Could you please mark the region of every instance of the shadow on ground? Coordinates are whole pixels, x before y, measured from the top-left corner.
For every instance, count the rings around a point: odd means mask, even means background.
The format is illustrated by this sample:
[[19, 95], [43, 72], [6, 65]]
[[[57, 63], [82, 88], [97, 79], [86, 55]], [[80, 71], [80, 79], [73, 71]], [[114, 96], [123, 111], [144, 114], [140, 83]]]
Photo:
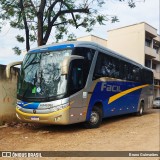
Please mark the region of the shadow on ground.
[[[22, 126], [26, 128], [27, 129], [33, 131], [31, 132], [35, 132], [39, 131], [51, 133], [51, 132], [58, 133], [58, 132], [61, 133], [61, 132], [66, 133], [70, 133], [75, 132], [73, 133], [85, 130], [85, 128], [83, 124], [84, 123], [80, 123], [68, 125], [51, 125], [35, 124], [30, 124], [26, 123], [28, 124]], [[118, 121], [123, 121], [129, 119], [127, 120], [131, 119], [138, 118], [138, 117], [134, 115], [136, 114], [126, 114], [128, 115], [113, 116], [115, 117], [104, 118], [102, 122], [101, 127], [102, 127], [108, 124], [114, 123]], [[145, 113], [143, 113], [145, 114], [141, 117], [149, 115], [150, 114], [154, 114], [155, 112], [159, 112], [160, 110], [154, 110], [156, 109], [152, 110], [151, 110]]]

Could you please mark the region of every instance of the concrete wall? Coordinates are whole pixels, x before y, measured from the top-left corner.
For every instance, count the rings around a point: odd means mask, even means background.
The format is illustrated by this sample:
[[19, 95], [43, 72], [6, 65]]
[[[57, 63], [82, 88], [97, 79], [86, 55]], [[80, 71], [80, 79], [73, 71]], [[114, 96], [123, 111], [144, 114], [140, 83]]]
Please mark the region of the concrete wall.
[[4, 65], [0, 65], [0, 125], [7, 121], [7, 122], [12, 121], [16, 119], [15, 113], [16, 99], [16, 92], [17, 84], [18, 68], [12, 68], [11, 71], [11, 78], [9, 79], [6, 78], [5, 70], [6, 66]]
[[132, 25], [130, 26], [109, 31], [108, 32], [108, 36], [107, 47], [129, 58], [143, 65], [144, 65], [144, 61], [145, 59], [144, 55], [145, 37], [145, 24], [143, 23], [138, 24], [140, 25]]
[[90, 36], [86, 36], [78, 38], [77, 37], [77, 41], [88, 41], [97, 43], [105, 47], [107, 47], [107, 40], [101, 38], [93, 35], [88, 35]]
[[[150, 57], [149, 59], [152, 59], [152, 63], [153, 61], [157, 64], [157, 68], [155, 70], [153, 69], [154, 74], [154, 78], [160, 81], [160, 52], [158, 55], [156, 52], [154, 48], [153, 50], [153, 42], [152, 40], [152, 45], [149, 47], [145, 45], [145, 43], [146, 33], [153, 38], [154, 36], [158, 36], [154, 38], [157, 42], [158, 43], [160, 42], [160, 38], [157, 34], [157, 29], [154, 28], [146, 23], [143, 22], [135, 25], [126, 26], [121, 28], [120, 28], [108, 31], [108, 36], [107, 47], [131, 59], [143, 65], [145, 65], [145, 56]], [[155, 87], [155, 97], [160, 96], [160, 91], [159, 87]], [[159, 82], [158, 86], [160, 84]]]

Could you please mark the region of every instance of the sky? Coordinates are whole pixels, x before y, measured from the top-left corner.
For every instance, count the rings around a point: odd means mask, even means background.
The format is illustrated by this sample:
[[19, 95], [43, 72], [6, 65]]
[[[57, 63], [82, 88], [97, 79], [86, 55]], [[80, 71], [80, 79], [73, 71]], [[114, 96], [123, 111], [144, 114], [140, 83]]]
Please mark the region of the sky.
[[[105, 0], [106, 4], [99, 10], [104, 14], [106, 14], [112, 16], [117, 15], [119, 19], [119, 22], [113, 23], [109, 22], [111, 21], [106, 22], [106, 25], [101, 26], [97, 25], [94, 27], [93, 31], [89, 33], [87, 32], [82, 28], [77, 29], [73, 29], [74, 34], [78, 37], [86, 36], [91, 34], [102, 38], [107, 39], [107, 31], [113, 29], [142, 22], [145, 22], [157, 29], [157, 33], [160, 34], [159, 32], [160, 24], [160, 19], [159, 6], [160, 0], [144, 0], [136, 0], [136, 7], [134, 8], [130, 8], [127, 3], [122, 2], [122, 3], [117, 0]], [[15, 55], [12, 49], [13, 47], [18, 46], [19, 46], [22, 51], [25, 52], [25, 42], [24, 44], [20, 44], [16, 41], [15, 36], [18, 34], [19, 30], [12, 29], [8, 24], [6, 24], [0, 33], [0, 46], [1, 50], [0, 51], [0, 64], [7, 64], [11, 62], [22, 60], [25, 54], [24, 53], [20, 56]], [[54, 35], [53, 32], [47, 44], [49, 44], [55, 41]], [[31, 48], [34, 48], [36, 45], [36, 43], [32, 43], [34, 44], [31, 44]]]

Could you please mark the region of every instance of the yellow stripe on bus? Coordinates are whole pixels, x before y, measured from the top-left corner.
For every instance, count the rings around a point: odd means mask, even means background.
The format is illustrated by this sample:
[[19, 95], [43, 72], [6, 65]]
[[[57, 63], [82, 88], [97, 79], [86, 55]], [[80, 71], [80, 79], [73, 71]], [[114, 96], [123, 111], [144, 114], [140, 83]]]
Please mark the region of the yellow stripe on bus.
[[143, 85], [135, 87], [132, 88], [121, 92], [117, 94], [110, 97], [108, 103], [109, 104], [122, 97], [123, 96], [125, 96], [127, 94], [142, 88], [149, 86], [149, 84], [145, 84], [147, 85]]

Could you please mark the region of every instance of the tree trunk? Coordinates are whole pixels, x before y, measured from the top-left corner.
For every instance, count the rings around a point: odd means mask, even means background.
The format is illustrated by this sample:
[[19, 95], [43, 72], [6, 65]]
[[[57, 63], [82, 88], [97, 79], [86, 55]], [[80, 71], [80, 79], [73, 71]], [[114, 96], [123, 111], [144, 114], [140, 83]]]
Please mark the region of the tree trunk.
[[42, 13], [38, 13], [38, 46], [44, 45], [43, 38], [43, 17]]
[[51, 24], [47, 26], [49, 27], [48, 28], [44, 37], [44, 43], [46, 44], [49, 38], [52, 28]]
[[[28, 50], [30, 50], [30, 42], [29, 42], [29, 30], [27, 25], [25, 25], [25, 33], [26, 33], [26, 50], [28, 51]], [[26, 24], [27, 24], [27, 21]], [[24, 22], [25, 23], [25, 22]], [[27, 26], [27, 27], [26, 26]]]
[[26, 17], [23, 4], [23, 0], [20, 0], [20, 6], [22, 14], [24, 26], [25, 26], [26, 42], [26, 49], [27, 51], [30, 50], [30, 46], [29, 35], [29, 30]]
[[44, 9], [46, 4], [46, 0], [41, 0], [41, 2], [38, 13], [37, 12], [38, 24], [38, 46], [44, 45], [45, 44], [43, 40], [43, 19]]

